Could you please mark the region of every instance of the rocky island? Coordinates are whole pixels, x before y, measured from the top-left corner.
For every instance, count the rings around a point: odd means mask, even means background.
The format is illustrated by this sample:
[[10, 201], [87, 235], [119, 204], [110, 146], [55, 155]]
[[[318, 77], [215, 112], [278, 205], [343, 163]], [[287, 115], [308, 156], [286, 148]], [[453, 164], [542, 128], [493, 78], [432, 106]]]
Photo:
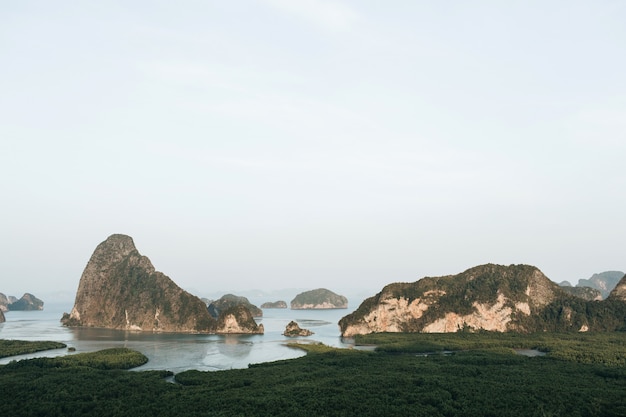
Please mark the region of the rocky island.
[[286, 309], [288, 304], [284, 301], [280, 300], [279, 301], [273, 302], [266, 302], [261, 305], [261, 308], [268, 309]]
[[32, 311], [43, 310], [44, 302], [32, 294], [26, 292], [20, 299], [8, 305], [8, 311]]
[[263, 324], [257, 325], [249, 309], [244, 304], [238, 304], [224, 310], [219, 316], [216, 331], [216, 333], [225, 334], [264, 334], [264, 328]]
[[306, 291], [299, 294], [291, 301], [290, 305], [292, 310], [309, 309], [347, 309], [348, 305], [348, 301], [346, 297], [335, 293], [327, 289], [321, 288], [314, 290]]
[[208, 308], [209, 313], [215, 318], [217, 319], [221, 312], [238, 305], [243, 305], [249, 310], [253, 317], [263, 317], [263, 311], [259, 308], [250, 302], [246, 297], [233, 295], [234, 294], [226, 294], [219, 299], [209, 303]]
[[286, 328], [283, 334], [284, 336], [293, 337], [305, 337], [314, 334], [313, 332], [307, 329], [303, 329], [294, 321], [290, 321], [286, 327]]
[[13, 296], [7, 296], [0, 292], [0, 311], [32, 311], [43, 310], [44, 302], [32, 294], [26, 293], [19, 299]]
[[342, 336], [380, 332], [426, 332], [430, 333], [485, 330], [502, 332], [585, 331], [608, 331], [625, 329], [626, 322], [626, 276], [622, 279], [605, 301], [588, 301], [570, 294], [548, 279], [538, 268], [527, 265], [515, 265], [505, 266], [488, 264], [472, 268], [457, 275], [437, 277], [426, 277], [413, 283], [396, 283], [385, 286], [380, 293], [367, 299], [353, 312], [339, 321]]
[[[64, 314], [61, 320], [65, 326], [97, 327], [124, 330], [136, 330], [160, 332], [214, 333], [218, 331], [218, 321], [210, 315], [206, 305], [201, 299], [183, 290], [164, 274], [155, 270], [149, 259], [138, 252], [131, 237], [115, 233], [98, 245], [88, 262], [81, 277], [72, 311]], [[239, 321], [240, 313], [223, 317], [223, 325], [219, 330], [225, 332], [234, 327], [230, 324], [232, 316]], [[239, 324], [239, 328], [248, 328], [249, 322]]]

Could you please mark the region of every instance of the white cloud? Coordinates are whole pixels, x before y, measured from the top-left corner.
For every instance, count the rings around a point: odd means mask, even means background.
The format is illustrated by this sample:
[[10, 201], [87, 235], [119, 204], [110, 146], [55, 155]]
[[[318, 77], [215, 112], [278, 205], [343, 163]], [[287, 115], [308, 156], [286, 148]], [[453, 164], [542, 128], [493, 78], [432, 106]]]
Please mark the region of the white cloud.
[[345, 31], [350, 30], [358, 19], [358, 14], [352, 9], [346, 5], [337, 1], [321, 0], [264, 0], [268, 5], [284, 12], [298, 17], [304, 19], [325, 29], [335, 31]]

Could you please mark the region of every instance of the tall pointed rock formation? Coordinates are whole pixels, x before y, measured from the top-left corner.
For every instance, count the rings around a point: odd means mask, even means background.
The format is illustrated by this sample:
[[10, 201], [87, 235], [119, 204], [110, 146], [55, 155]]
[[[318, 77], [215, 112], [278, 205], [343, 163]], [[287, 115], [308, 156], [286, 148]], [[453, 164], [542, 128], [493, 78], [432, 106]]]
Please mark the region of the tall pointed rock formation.
[[75, 326], [98, 327], [125, 330], [135, 330], [169, 332], [199, 332], [214, 333], [217, 321], [210, 316], [205, 304], [202, 300], [178, 287], [169, 277], [155, 270], [149, 259], [138, 252], [131, 237], [115, 233], [98, 245], [86, 266], [79, 283], [74, 306], [70, 314], [65, 313], [61, 321], [65, 326]]

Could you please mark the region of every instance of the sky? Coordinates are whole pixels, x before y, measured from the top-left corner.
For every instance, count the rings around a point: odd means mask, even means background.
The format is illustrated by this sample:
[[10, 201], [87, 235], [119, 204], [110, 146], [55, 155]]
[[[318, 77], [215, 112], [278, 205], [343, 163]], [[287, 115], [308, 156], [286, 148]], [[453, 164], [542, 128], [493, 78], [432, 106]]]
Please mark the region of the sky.
[[108, 1], [104, 2], [3, 0], [0, 8], [0, 292], [13, 295], [75, 293], [83, 269], [97, 245], [115, 232], [131, 235], [140, 253], [180, 286], [200, 296], [218, 291], [328, 288], [337, 292], [364, 291], [373, 295], [389, 283], [457, 273], [484, 263], [535, 265], [554, 281], [576, 282], [601, 271], [625, 270], [626, 191], [626, 4], [622, 1], [378, 1], [358, 0]]

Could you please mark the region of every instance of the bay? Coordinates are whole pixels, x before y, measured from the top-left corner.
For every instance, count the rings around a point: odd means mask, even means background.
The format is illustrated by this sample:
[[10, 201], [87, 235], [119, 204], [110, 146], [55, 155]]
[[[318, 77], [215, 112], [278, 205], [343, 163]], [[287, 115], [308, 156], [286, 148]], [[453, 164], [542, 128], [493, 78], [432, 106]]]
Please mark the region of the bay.
[[[168, 370], [176, 373], [190, 369], [209, 371], [244, 368], [251, 364], [295, 358], [306, 354], [301, 350], [286, 346], [288, 342], [319, 343], [335, 347], [350, 348], [354, 346], [353, 339], [341, 337], [338, 325], [340, 318], [350, 313], [354, 309], [311, 310], [263, 309], [263, 317], [255, 319], [264, 325], [265, 335], [216, 335], [142, 332], [87, 328], [69, 328], [62, 326], [60, 322], [63, 312], [69, 312], [73, 305], [46, 303], [44, 311], [11, 311], [5, 313], [6, 321], [0, 325], [0, 339], [36, 341], [45, 340], [63, 342], [69, 347], [0, 359], [0, 365], [11, 361], [37, 357], [49, 357], [94, 351], [115, 347], [125, 347], [141, 352], [149, 358], [148, 363], [133, 370]], [[314, 332], [313, 336], [292, 338], [281, 335], [291, 320]], [[69, 351], [70, 346], [75, 352]]]

